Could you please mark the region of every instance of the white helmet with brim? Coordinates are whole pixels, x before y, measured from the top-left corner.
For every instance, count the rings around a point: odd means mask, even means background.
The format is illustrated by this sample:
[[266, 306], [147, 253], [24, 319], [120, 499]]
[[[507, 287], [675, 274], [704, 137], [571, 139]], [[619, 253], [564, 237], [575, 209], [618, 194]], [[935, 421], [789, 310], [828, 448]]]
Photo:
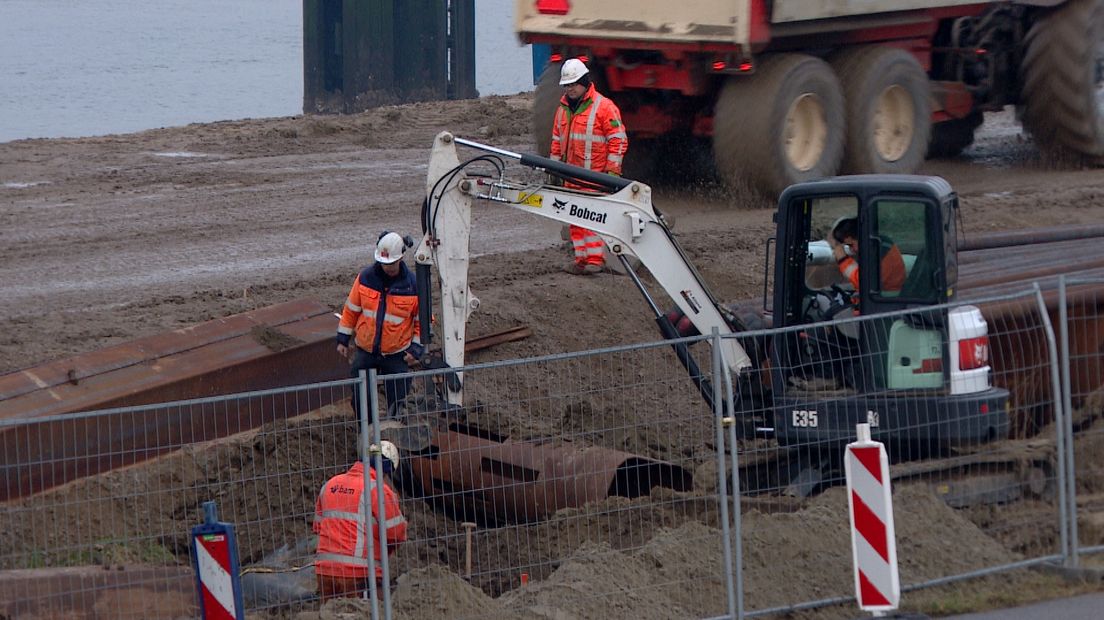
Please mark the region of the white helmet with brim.
[[562, 87], [576, 82], [586, 75], [589, 71], [585, 64], [577, 58], [573, 58], [566, 61], [561, 68], [561, 74], [559, 83]]
[[405, 250], [406, 245], [403, 239], [399, 234], [392, 232], [388, 232], [381, 237], [377, 243], [374, 257], [377, 262], [384, 264], [391, 264], [402, 260]]

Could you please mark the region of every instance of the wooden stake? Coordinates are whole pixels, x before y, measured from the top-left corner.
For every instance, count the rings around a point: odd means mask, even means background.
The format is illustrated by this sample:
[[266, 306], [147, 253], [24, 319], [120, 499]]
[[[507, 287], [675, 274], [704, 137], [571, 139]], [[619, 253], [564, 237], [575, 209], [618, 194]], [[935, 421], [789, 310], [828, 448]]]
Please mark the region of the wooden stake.
[[472, 533], [477, 524], [472, 522], [463, 522], [462, 525], [466, 531], [466, 579], [470, 581], [472, 573]]

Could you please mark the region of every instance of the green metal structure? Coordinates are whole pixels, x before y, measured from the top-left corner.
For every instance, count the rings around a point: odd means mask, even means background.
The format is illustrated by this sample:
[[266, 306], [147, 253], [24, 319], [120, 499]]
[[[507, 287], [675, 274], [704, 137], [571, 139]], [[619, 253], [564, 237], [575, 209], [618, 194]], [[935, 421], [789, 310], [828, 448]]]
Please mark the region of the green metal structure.
[[479, 96], [475, 88], [474, 0], [304, 0], [304, 112], [351, 113], [381, 105], [418, 101], [471, 98]]

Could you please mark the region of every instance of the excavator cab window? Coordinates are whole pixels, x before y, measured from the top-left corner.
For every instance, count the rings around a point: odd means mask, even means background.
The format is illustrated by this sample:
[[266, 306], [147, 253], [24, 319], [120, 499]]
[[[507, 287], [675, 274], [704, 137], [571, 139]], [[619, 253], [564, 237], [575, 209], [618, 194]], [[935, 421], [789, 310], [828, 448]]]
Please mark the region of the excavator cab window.
[[861, 213], [859, 196], [849, 193], [827, 193], [797, 199], [784, 207], [785, 218], [779, 229], [779, 272], [776, 278], [776, 316], [783, 317], [779, 325], [810, 325], [809, 329], [786, 333], [776, 348], [776, 367], [781, 369], [782, 389], [805, 391], [848, 389], [854, 382], [847, 378], [844, 360], [855, 359], [860, 355], [861, 346], [856, 323], [850, 322], [828, 326], [824, 322], [853, 316], [856, 309], [857, 292], [842, 272], [831, 247], [836, 243], [831, 233], [844, 220], [857, 221]]
[[877, 301], [885, 301], [899, 298], [932, 303], [937, 296], [932, 258], [935, 253], [931, 250], [928, 237], [930, 209], [924, 201], [889, 199], [875, 201], [869, 237], [865, 246], [878, 253], [879, 261], [864, 261], [876, 270], [878, 277], [872, 278], [871, 297]]
[[[780, 367], [791, 369], [787, 387], [801, 390], [846, 389], [861, 392], [889, 387], [932, 388], [943, 386], [942, 364], [931, 363], [904, 378], [913, 368], [912, 359], [936, 357], [944, 339], [941, 315], [837, 322], [847, 318], [940, 303], [945, 273], [942, 264], [943, 247], [940, 238], [947, 219], [941, 205], [926, 195], [876, 191], [803, 196], [786, 206], [787, 219], [780, 228], [782, 267], [776, 286], [784, 288], [776, 299], [784, 304], [782, 325], [810, 325], [809, 329], [794, 333], [782, 350]], [[854, 261], [837, 262], [832, 247], [840, 242], [832, 235], [837, 226], [848, 241], [844, 250]], [[890, 358], [903, 367], [892, 378]], [[849, 266], [858, 270], [856, 279], [854, 272], [844, 273]], [[895, 356], [895, 347], [905, 353]]]

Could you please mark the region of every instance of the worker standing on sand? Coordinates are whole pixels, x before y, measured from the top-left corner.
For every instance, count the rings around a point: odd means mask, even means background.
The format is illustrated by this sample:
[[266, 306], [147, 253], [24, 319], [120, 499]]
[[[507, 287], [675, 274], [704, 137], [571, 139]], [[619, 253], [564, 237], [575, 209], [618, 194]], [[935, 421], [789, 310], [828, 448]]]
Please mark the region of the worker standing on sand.
[[[405, 249], [413, 244], [396, 233], [385, 231], [379, 237], [374, 254], [375, 263], [360, 272], [345, 303], [337, 333], [337, 352], [348, 360], [350, 353], [350, 338], [355, 335], [355, 353], [351, 361], [351, 376], [356, 378], [361, 370], [375, 369], [382, 375], [408, 372], [410, 363], [422, 355], [423, 349], [420, 340], [419, 305], [414, 274], [402, 261]], [[406, 398], [411, 380], [385, 380], [385, 394], [389, 406]], [[355, 389], [352, 401], [354, 412], [359, 413], [359, 402]]]
[[[552, 158], [595, 171], [620, 176], [624, 157], [628, 146], [627, 134], [621, 118], [620, 110], [613, 101], [599, 93], [590, 79], [589, 70], [581, 60], [572, 57], [563, 64], [559, 83], [565, 91], [554, 116], [550, 154]], [[604, 267], [603, 241], [595, 232], [571, 224], [570, 233], [574, 250], [574, 260], [564, 269], [569, 273], [579, 275], [600, 273]], [[568, 183], [566, 187], [580, 187]]]
[[313, 529], [319, 536], [315, 564], [316, 579], [321, 602], [340, 597], [363, 597], [369, 589], [368, 575], [367, 536], [371, 535], [374, 542], [375, 578], [378, 587], [382, 587], [381, 551], [379, 542], [378, 488], [383, 487], [385, 514], [383, 520], [390, 555], [407, 539], [407, 525], [391, 480], [391, 474], [399, 465], [399, 455], [396, 446], [388, 441], [382, 441], [379, 448], [384, 474], [382, 484], [377, 484], [375, 466], [369, 470], [366, 494], [363, 463], [357, 462], [345, 473], [334, 476], [322, 488], [317, 499]]

